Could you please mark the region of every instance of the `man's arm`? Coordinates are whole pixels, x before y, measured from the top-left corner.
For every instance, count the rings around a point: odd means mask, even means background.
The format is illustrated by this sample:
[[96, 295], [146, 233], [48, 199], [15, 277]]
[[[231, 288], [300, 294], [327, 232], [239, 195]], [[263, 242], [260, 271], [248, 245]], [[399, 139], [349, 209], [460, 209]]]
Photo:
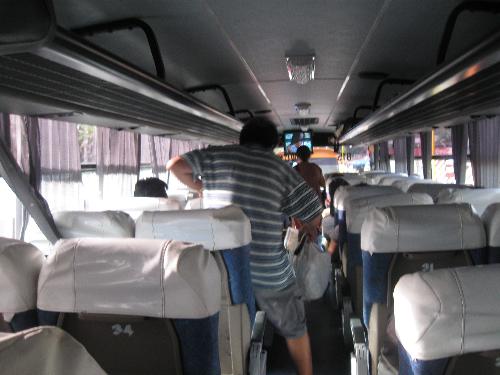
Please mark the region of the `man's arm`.
[[300, 222], [300, 229], [299, 227], [300, 232], [306, 234], [309, 239], [309, 240], [314, 241], [318, 235], [319, 234], [319, 230], [318, 230], [321, 224], [321, 214], [316, 215], [311, 221], [307, 222], [298, 221]]
[[169, 161], [166, 168], [171, 172], [184, 184], [190, 188], [197, 191], [201, 191], [203, 186], [201, 180], [193, 180], [193, 172], [191, 167], [182, 157], [178, 156]]

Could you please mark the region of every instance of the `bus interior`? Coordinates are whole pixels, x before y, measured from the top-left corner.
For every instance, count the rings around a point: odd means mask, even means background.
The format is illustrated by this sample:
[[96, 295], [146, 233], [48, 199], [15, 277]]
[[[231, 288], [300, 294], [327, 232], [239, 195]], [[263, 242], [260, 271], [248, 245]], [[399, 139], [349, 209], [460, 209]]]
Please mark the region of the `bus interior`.
[[[305, 302], [314, 374], [365, 375], [500, 375], [500, 151], [500, 1], [458, 0], [29, 0], [0, 1], [0, 228], [0, 374], [168, 374], [281, 375], [297, 373], [284, 341], [255, 304], [250, 277], [251, 223], [239, 207], [207, 208], [199, 192], [192, 191], [165, 168], [169, 160], [194, 150], [237, 143], [245, 121], [261, 117], [275, 123], [281, 138], [273, 153], [293, 167], [298, 146], [307, 145], [325, 177], [322, 246], [338, 244], [329, 261], [329, 283], [321, 298]], [[156, 177], [165, 183], [165, 197], [133, 197], [137, 180]], [[328, 233], [327, 221], [339, 231], [336, 240]]]

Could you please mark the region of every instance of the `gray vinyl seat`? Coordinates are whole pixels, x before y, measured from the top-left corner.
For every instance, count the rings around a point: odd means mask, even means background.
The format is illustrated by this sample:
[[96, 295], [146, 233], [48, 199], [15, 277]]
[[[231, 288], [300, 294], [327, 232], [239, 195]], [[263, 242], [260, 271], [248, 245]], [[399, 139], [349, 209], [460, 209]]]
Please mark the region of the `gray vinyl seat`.
[[36, 307], [37, 295], [37, 286], [39, 274], [43, 263], [43, 256], [41, 251], [31, 244], [21, 241], [13, 239], [0, 237], [0, 332], [15, 332], [34, 327], [38, 325], [38, 320]]
[[[250, 253], [251, 231], [250, 222], [241, 209], [234, 206], [229, 206], [219, 209], [196, 209], [177, 212], [146, 212], [136, 220], [136, 238], [170, 239], [201, 244], [215, 259], [222, 276], [221, 291], [222, 296], [219, 331], [220, 359], [222, 374], [242, 375], [248, 372], [252, 327], [255, 315], [255, 302], [252, 289], [250, 271]], [[265, 352], [257, 355], [265, 357]], [[265, 364], [265, 358], [259, 359]]]
[[421, 179], [409, 176], [407, 179], [400, 179], [398, 180], [393, 182], [391, 186], [397, 187], [399, 189], [404, 192], [408, 192], [408, 190], [412, 185], [417, 184], [437, 184], [437, 182], [429, 179]]
[[102, 375], [106, 374], [98, 364], [90, 355], [83, 346], [68, 334], [56, 327], [37, 327], [15, 333], [5, 334], [0, 334], [0, 374], [7, 374], [66, 375], [70, 373], [74, 375]]
[[463, 203], [469, 203], [480, 217], [488, 207], [490, 205], [494, 203], [500, 202], [500, 188], [489, 188], [487, 189], [466, 189], [448, 190], [446, 189], [438, 193], [436, 204]]
[[423, 183], [418, 182], [413, 184], [408, 188], [407, 193], [425, 193], [429, 195], [433, 198], [434, 202], [436, 202], [438, 198], [438, 195], [444, 191], [450, 191], [450, 192], [461, 189], [470, 189], [470, 186], [451, 184], [430, 183], [422, 182]]
[[125, 212], [135, 219], [145, 211], [176, 211], [184, 209], [179, 200], [172, 198], [144, 197], [120, 197], [114, 200], [109, 200], [90, 201], [86, 202], [86, 211], [121, 211]]
[[487, 238], [488, 247], [485, 258], [485, 263], [500, 263], [500, 203], [494, 203], [489, 205], [483, 213], [481, 217], [485, 226]]
[[129, 238], [123, 239], [79, 238], [58, 241], [52, 254], [43, 265], [38, 282], [38, 308], [44, 311], [60, 312], [58, 325], [82, 344], [108, 374], [201, 374], [220, 374], [218, 348], [218, 321], [221, 302], [220, 289], [221, 277], [216, 262], [202, 246], [175, 241], [148, 240]]
[[407, 193], [392, 194], [373, 196], [364, 198], [350, 199], [346, 198], [344, 205], [346, 213], [347, 245], [347, 252], [345, 268], [350, 287], [354, 311], [358, 316], [362, 316], [363, 296], [363, 266], [360, 240], [361, 242], [361, 229], [364, 219], [373, 208], [380, 207], [394, 206], [417, 205], [433, 204], [432, 198], [426, 194], [417, 193], [413, 194]]
[[361, 244], [363, 263], [363, 320], [368, 329], [368, 343], [372, 361], [372, 375], [377, 375], [378, 366], [397, 372], [397, 343], [394, 335], [386, 334], [386, 330], [391, 331], [391, 319], [393, 308], [392, 290], [402, 275], [419, 271], [430, 271], [435, 269], [464, 266], [473, 264], [471, 253], [486, 247], [486, 236], [481, 220], [468, 204], [451, 204], [449, 205], [428, 205], [375, 208], [367, 216], [362, 225], [361, 232]]
[[498, 286], [500, 282], [500, 264], [437, 270], [432, 272], [419, 272], [402, 276], [394, 290], [394, 309], [396, 333], [400, 343], [400, 375], [431, 375], [500, 374], [498, 363], [500, 359], [500, 298], [498, 298]]
[[135, 222], [127, 213], [120, 211], [62, 211], [53, 213], [54, 221], [62, 237], [66, 239], [71, 238], [84, 238], [88, 237], [105, 238], [130, 238], [134, 237], [135, 231]]

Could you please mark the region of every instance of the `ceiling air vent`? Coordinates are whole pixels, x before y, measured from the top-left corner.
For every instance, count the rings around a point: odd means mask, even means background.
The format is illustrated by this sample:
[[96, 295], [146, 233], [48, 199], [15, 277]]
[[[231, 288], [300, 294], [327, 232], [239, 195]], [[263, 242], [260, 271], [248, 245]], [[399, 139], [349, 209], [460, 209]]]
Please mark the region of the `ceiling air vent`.
[[319, 122], [319, 118], [317, 117], [302, 117], [298, 118], [291, 118], [290, 121], [291, 125], [294, 126], [310, 126], [317, 125]]

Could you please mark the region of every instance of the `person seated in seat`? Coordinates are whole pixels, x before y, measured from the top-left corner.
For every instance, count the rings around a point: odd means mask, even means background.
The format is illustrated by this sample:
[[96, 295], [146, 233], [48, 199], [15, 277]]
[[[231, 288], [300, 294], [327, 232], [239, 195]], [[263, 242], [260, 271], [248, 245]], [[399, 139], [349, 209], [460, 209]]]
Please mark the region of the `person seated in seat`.
[[134, 197], [147, 197], [164, 198], [168, 198], [167, 192], [168, 186], [165, 182], [158, 178], [153, 177], [149, 178], [138, 180], [135, 186], [134, 193]]

